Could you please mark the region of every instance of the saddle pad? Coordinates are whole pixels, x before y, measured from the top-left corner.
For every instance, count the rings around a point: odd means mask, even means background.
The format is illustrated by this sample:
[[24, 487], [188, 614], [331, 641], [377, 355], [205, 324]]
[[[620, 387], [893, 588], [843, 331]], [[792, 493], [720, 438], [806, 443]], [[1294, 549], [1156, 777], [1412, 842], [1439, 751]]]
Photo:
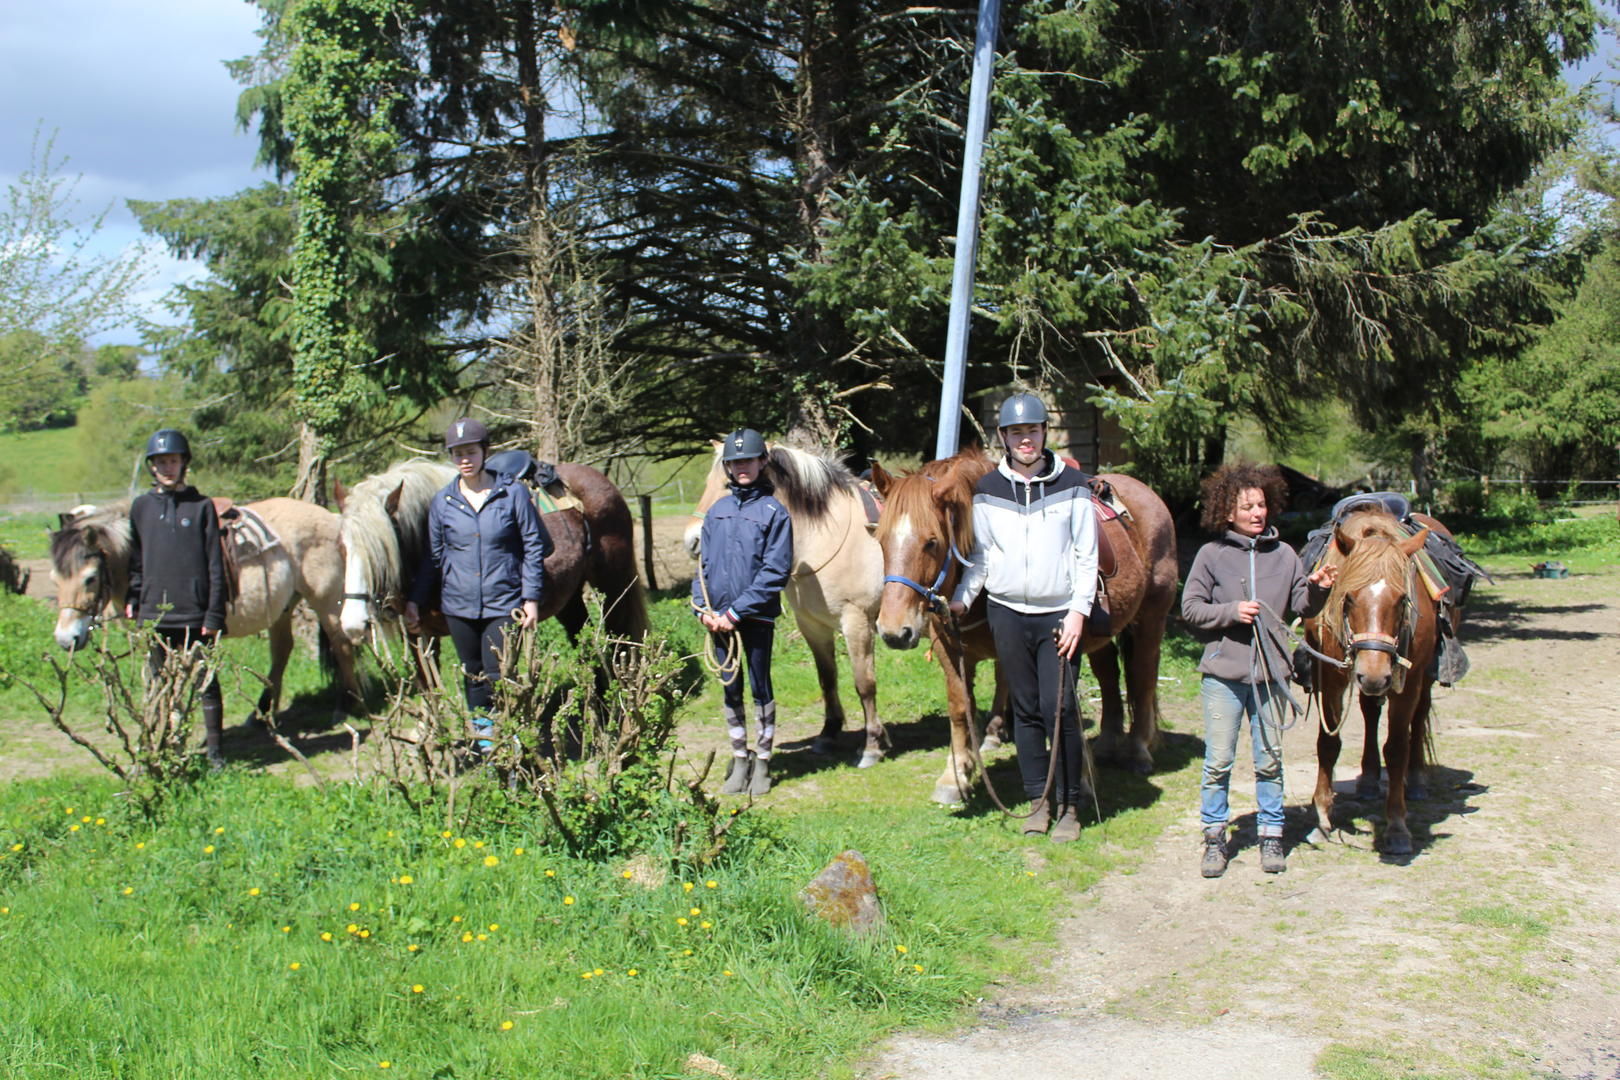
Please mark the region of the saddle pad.
[[223, 540], [232, 559], [239, 562], [253, 559], [280, 545], [281, 541], [272, 528], [255, 512], [244, 506], [234, 506], [227, 510], [221, 520]]

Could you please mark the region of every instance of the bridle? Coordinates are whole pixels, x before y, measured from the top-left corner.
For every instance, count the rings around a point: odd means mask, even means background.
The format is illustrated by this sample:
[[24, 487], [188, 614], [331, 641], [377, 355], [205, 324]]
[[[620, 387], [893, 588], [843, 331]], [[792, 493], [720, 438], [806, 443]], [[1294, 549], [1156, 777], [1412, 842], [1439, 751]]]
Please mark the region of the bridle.
[[931, 614], [940, 615], [948, 608], [947, 599], [941, 591], [954, 564], [966, 568], [974, 565], [960, 551], [955, 539], [954, 511], [946, 509], [946, 538], [948, 546], [948, 557], [944, 559], [938, 574], [930, 586], [903, 575], [885, 575], [882, 582], [902, 584], [920, 595]]

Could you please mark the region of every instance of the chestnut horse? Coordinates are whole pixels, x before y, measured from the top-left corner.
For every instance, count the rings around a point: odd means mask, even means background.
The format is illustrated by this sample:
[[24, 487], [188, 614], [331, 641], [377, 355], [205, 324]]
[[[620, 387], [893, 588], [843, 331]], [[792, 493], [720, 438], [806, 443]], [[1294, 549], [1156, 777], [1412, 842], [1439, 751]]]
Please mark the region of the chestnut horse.
[[[959, 624], [960, 637], [953, 633], [945, 605], [959, 582], [962, 561], [972, 549], [972, 501], [975, 484], [996, 465], [984, 452], [973, 448], [896, 478], [875, 465], [872, 478], [887, 500], [877, 532], [887, 578], [877, 624], [878, 633], [891, 648], [912, 648], [928, 633], [945, 678], [952, 731], [947, 763], [933, 790], [934, 802], [963, 802], [975, 770], [971, 735], [973, 666], [995, 655], [982, 594]], [[1123, 762], [1143, 774], [1150, 772], [1158, 731], [1157, 679], [1166, 619], [1175, 598], [1177, 567], [1173, 520], [1160, 498], [1137, 479], [1117, 474], [1102, 475], [1128, 513], [1098, 524], [1114, 555], [1114, 568], [1103, 579], [1111, 616], [1107, 634], [1093, 634], [1089, 623], [1080, 648], [1088, 655], [1103, 698], [1101, 729], [1094, 748], [1098, 757]], [[1120, 694], [1120, 657], [1124, 657], [1125, 699]], [[1132, 721], [1127, 739], [1124, 722], [1127, 703]], [[923, 583], [923, 591], [892, 578]]]
[[[347, 489], [336, 485], [344, 558], [342, 628], [352, 641], [362, 639], [380, 618], [397, 627], [414, 577], [428, 549], [427, 514], [432, 498], [458, 474], [447, 463], [418, 459], [398, 464]], [[588, 613], [582, 588], [588, 583], [600, 592], [605, 625], [611, 634], [641, 640], [647, 628], [646, 605], [633, 554], [633, 520], [621, 493], [604, 474], [585, 465], [558, 463], [555, 471], [580, 505], [540, 515], [553, 543], [553, 554], [545, 560], [546, 587], [539, 618], [557, 617], [571, 638], [584, 626]], [[434, 627], [435, 620], [424, 617], [424, 625]]]
[[[888, 741], [876, 709], [873, 627], [881, 598], [882, 553], [867, 527], [867, 519], [854, 476], [832, 453], [776, 445], [769, 452], [764, 474], [793, 521], [794, 567], [784, 593], [814, 660], [824, 706], [824, 727], [813, 743], [816, 753], [833, 753], [846, 718], [838, 689], [834, 634], [843, 634], [865, 723], [865, 742], [857, 767], [868, 768], [882, 759]], [[717, 444], [704, 491], [684, 538], [688, 552], [697, 557], [703, 514], [727, 491], [727, 481]]]
[[1432, 662], [1438, 642], [1437, 603], [1423, 583], [1415, 558], [1433, 528], [1444, 528], [1426, 517], [1419, 532], [1409, 537], [1391, 514], [1369, 509], [1350, 514], [1336, 530], [1325, 561], [1339, 565], [1338, 578], [1320, 615], [1305, 623], [1308, 643], [1334, 663], [1316, 662], [1316, 681], [1322, 709], [1317, 742], [1318, 775], [1314, 798], [1321, 834], [1330, 835], [1334, 793], [1331, 780], [1341, 747], [1341, 732], [1350, 695], [1359, 691], [1366, 730], [1359, 789], [1376, 792], [1379, 773], [1378, 720], [1384, 701], [1388, 703], [1388, 734], [1382, 750], [1389, 777], [1385, 811], [1384, 851], [1392, 855], [1410, 855], [1413, 842], [1405, 819], [1408, 784], [1423, 770], [1433, 680]]
[[[333, 715], [340, 718], [348, 705], [358, 706], [362, 700], [351, 646], [341, 633], [338, 618], [343, 583], [337, 516], [324, 508], [288, 498], [274, 498], [244, 505], [268, 526], [279, 542], [256, 554], [241, 557], [227, 611], [226, 636], [241, 637], [269, 631], [270, 669], [253, 719], [269, 717], [278, 709], [283, 675], [294, 645], [293, 608], [301, 597], [315, 614], [329, 644], [346, 696], [341, 696]], [[60, 518], [60, 529], [51, 536], [52, 579], [58, 590], [59, 615], [54, 637], [63, 649], [82, 649], [95, 622], [121, 616], [129, 579], [131, 529], [127, 502], [101, 507], [83, 507]]]

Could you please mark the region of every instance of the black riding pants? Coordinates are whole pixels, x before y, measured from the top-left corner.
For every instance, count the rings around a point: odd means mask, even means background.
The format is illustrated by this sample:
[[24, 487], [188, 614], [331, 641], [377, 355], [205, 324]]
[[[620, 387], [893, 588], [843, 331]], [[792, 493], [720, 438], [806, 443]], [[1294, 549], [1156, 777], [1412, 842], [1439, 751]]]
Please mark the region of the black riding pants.
[[[177, 655], [189, 658], [196, 655], [196, 650], [212, 648], [218, 634], [204, 638], [198, 628], [169, 628], [155, 627], [153, 631], [156, 636], [149, 649], [146, 668], [147, 679], [149, 684], [157, 677], [169, 655]], [[218, 758], [223, 724], [222, 693], [217, 675], [212, 675], [199, 692], [207, 748], [211, 758]]]
[[501, 653], [505, 647], [506, 628], [514, 621], [510, 615], [473, 619], [466, 619], [446, 614], [445, 618], [463, 670], [466, 703], [475, 716], [486, 715], [494, 696], [493, 685], [501, 674]]
[[992, 601], [988, 602], [988, 620], [999, 662], [1006, 679], [1018, 763], [1025, 792], [1033, 800], [1041, 797], [1051, 763], [1050, 751], [1054, 716], [1058, 716], [1058, 700], [1062, 698], [1060, 753], [1054, 780], [1054, 796], [1058, 806], [1080, 804], [1083, 752], [1076, 699], [1078, 686], [1071, 665], [1057, 654], [1054, 631], [1062, 626], [1066, 612], [1025, 614]]

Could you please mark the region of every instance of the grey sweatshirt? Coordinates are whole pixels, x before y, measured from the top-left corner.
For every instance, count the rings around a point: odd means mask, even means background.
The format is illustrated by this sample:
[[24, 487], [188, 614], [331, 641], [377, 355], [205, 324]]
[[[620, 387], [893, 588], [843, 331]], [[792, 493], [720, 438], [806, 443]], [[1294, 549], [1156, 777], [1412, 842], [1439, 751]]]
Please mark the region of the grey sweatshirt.
[[[1285, 621], [1295, 616], [1309, 617], [1319, 612], [1330, 590], [1309, 583], [1294, 549], [1279, 541], [1275, 528], [1268, 528], [1260, 537], [1250, 538], [1229, 529], [1222, 538], [1205, 544], [1197, 554], [1183, 588], [1182, 615], [1205, 646], [1198, 670], [1204, 674], [1247, 683], [1266, 681], [1267, 670], [1274, 681], [1286, 680], [1289, 669], [1287, 643], [1279, 627], [1263, 612], [1259, 624], [1265, 626], [1264, 666], [1257, 664], [1253, 648], [1257, 624], [1243, 624], [1238, 617], [1239, 602], [1258, 598]], [[1250, 588], [1251, 564], [1253, 568], [1254, 588]]]

